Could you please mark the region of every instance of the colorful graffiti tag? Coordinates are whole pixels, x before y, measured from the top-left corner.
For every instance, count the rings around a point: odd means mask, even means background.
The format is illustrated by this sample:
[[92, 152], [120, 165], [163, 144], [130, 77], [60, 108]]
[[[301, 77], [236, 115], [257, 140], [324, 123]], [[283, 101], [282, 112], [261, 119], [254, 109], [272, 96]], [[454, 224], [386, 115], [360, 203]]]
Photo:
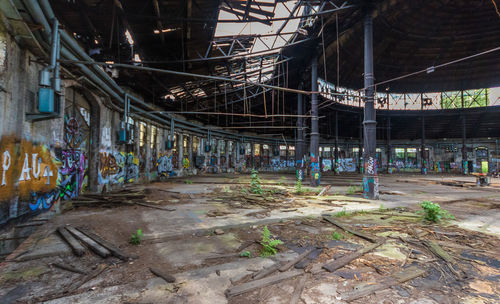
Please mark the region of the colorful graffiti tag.
[[160, 176], [169, 176], [170, 174], [173, 170], [172, 160], [173, 156], [166, 154], [162, 154], [164, 155], [160, 155], [156, 164], [159, 177]]

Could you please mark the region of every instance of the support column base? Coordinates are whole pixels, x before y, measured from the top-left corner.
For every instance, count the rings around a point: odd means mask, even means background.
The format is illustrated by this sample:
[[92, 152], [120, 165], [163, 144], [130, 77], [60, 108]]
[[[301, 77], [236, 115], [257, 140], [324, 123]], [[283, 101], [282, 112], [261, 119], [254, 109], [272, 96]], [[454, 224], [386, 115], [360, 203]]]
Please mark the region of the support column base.
[[369, 175], [365, 175], [363, 178], [363, 197], [366, 199], [375, 199], [375, 200], [379, 199], [379, 183], [378, 176]]

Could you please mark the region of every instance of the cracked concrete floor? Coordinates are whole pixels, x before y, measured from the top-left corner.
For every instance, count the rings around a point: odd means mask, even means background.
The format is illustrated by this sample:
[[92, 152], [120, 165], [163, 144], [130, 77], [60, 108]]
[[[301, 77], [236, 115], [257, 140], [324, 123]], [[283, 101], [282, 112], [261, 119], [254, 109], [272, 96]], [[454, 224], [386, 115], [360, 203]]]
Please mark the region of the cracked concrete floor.
[[[176, 209], [170, 212], [137, 206], [127, 206], [109, 209], [93, 208], [78, 208], [53, 218], [46, 224], [38, 228], [45, 237], [30, 248], [30, 241], [36, 237], [37, 232], [6, 260], [28, 250], [21, 258], [24, 262], [2, 262], [0, 280], [2, 302], [35, 302], [46, 299], [50, 303], [220, 303], [228, 302], [223, 292], [238, 278], [278, 261], [284, 261], [298, 254], [285, 246], [273, 260], [256, 257], [211, 259], [213, 255], [235, 253], [241, 244], [259, 237], [263, 225], [285, 225], [278, 236], [290, 242], [299, 240], [303, 245], [311, 241], [307, 238], [332, 234], [332, 227], [313, 227], [302, 224], [328, 213], [376, 210], [380, 208], [405, 207], [416, 210], [421, 200], [437, 201], [457, 217], [454, 223], [464, 228], [499, 236], [500, 230], [498, 183], [486, 188], [445, 186], [439, 182], [446, 180], [459, 180], [473, 183], [472, 178], [455, 176], [381, 175], [381, 199], [377, 201], [364, 200], [358, 195], [348, 195], [348, 186], [360, 184], [360, 175], [339, 176], [325, 176], [321, 182], [332, 185], [326, 196], [318, 198], [314, 195], [295, 197], [295, 202], [268, 209], [253, 205], [238, 209], [230, 207], [224, 202], [212, 199], [221, 191], [232, 191], [229, 187], [248, 184], [249, 176], [242, 175], [188, 177], [192, 184], [183, 183], [187, 178], [135, 187], [150, 189], [149, 199]], [[116, 244], [127, 253], [137, 255], [138, 259], [125, 264], [113, 258], [103, 260], [90, 253], [81, 258], [74, 257], [67, 245], [51, 232], [57, 227], [65, 224], [90, 227], [98, 234]], [[98, 263], [106, 263], [110, 266], [99, 276], [82, 285], [74, 294], [53, 296], [58, 291], [81, 275], [50, 267], [52, 262], [62, 262], [89, 270]], [[307, 284], [302, 299], [305, 303], [339, 303], [337, 289], [328, 276]], [[276, 285], [276, 292], [260, 291], [257, 298], [266, 303], [287, 303], [297, 280]], [[294, 175], [261, 174], [264, 186], [293, 192]], [[178, 278], [176, 283], [168, 284], [152, 275], [148, 269], [153, 266], [164, 269]], [[144, 241], [138, 247], [127, 244], [131, 233], [138, 229], [144, 230]], [[401, 252], [396, 252], [391, 248], [381, 248], [376, 254], [394, 259], [401, 258]], [[246, 299], [237, 297], [229, 301], [236, 303], [252, 303], [256, 298]], [[226, 211], [220, 216], [209, 216], [211, 210]], [[427, 298], [418, 303], [435, 303], [437, 299]], [[258, 244], [250, 248], [254, 256], [258, 253]], [[224, 230], [224, 234], [214, 235], [216, 229]], [[287, 236], [286, 230], [294, 231], [297, 235]]]

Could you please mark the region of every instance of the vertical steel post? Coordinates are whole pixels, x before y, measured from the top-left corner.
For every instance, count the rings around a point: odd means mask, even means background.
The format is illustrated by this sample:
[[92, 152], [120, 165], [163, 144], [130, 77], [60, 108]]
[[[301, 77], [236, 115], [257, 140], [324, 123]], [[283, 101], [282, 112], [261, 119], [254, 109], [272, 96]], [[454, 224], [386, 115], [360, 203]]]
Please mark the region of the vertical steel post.
[[179, 171], [182, 172], [183, 170], [183, 165], [184, 151], [184, 147], [183, 142], [184, 144], [183, 134], [181, 130], [178, 135], [178, 161]]
[[391, 136], [391, 122], [390, 115], [387, 120], [387, 146], [386, 150], [387, 158], [387, 172], [390, 174], [392, 174], [392, 155]]
[[334, 166], [335, 173], [338, 173], [339, 152], [338, 145], [338, 111], [335, 111], [335, 146], [334, 157], [335, 161]]
[[421, 174], [425, 175], [426, 173], [427, 175], [427, 162], [425, 150], [425, 117], [423, 113], [422, 113], [421, 121], [422, 119], [421, 131]]
[[320, 176], [319, 153], [319, 147], [318, 110], [318, 97], [316, 92], [318, 91], [317, 76], [317, 59], [314, 55], [311, 64], [311, 91], [313, 92], [311, 95], [311, 124], [310, 155], [311, 171], [310, 182], [311, 186], [315, 187], [320, 185]]
[[[304, 166], [303, 162], [304, 156], [304, 131], [303, 127], [304, 123], [303, 117], [300, 116], [303, 115], [303, 98], [302, 94], [297, 94], [297, 115], [299, 115], [297, 122], [297, 138], [295, 159], [296, 163], [296, 174], [297, 180], [303, 181], [304, 175]], [[299, 84], [299, 89], [302, 89], [302, 83]]]
[[364, 197], [368, 199], [378, 199], [379, 195], [378, 186], [376, 151], [376, 121], [374, 105], [375, 90], [374, 85], [373, 49], [373, 22], [371, 12], [367, 11], [364, 20], [364, 78], [365, 96], [364, 119], [363, 123], [364, 129], [364, 155], [363, 159], [364, 165], [363, 190]]
[[468, 170], [468, 164], [466, 146], [466, 119], [465, 114], [462, 114], [462, 125], [463, 129], [462, 136], [462, 170], [463, 174], [467, 175], [469, 173]]

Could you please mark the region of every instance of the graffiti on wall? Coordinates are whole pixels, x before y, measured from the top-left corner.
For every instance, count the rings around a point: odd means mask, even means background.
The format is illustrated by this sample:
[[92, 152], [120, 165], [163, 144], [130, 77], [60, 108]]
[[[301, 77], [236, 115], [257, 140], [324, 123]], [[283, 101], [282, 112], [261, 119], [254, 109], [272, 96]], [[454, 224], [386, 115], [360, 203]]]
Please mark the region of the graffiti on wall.
[[156, 163], [157, 171], [159, 176], [169, 176], [170, 174], [173, 170], [172, 159], [173, 159], [172, 155], [168, 155], [167, 153], [163, 154], [160, 154]]
[[0, 224], [9, 218], [16, 217], [34, 211], [51, 209], [58, 201], [60, 197], [59, 169], [61, 162], [55, 155], [49, 147], [25, 140], [19, 140], [12, 136], [5, 136], [1, 138], [0, 147], [0, 200], [9, 204], [8, 212], [0, 214]]
[[112, 184], [131, 183], [138, 179], [139, 175], [139, 159], [131, 152], [128, 153], [124, 152], [108, 152], [104, 151], [100, 153], [100, 159], [98, 175], [99, 179], [99, 184]]
[[322, 159], [322, 163], [323, 169], [324, 172], [329, 171], [333, 170], [332, 169], [332, 163], [331, 159]]
[[338, 172], [355, 172], [356, 170], [356, 166], [352, 158], [341, 158], [343, 159], [338, 159], [337, 168], [338, 168]]

